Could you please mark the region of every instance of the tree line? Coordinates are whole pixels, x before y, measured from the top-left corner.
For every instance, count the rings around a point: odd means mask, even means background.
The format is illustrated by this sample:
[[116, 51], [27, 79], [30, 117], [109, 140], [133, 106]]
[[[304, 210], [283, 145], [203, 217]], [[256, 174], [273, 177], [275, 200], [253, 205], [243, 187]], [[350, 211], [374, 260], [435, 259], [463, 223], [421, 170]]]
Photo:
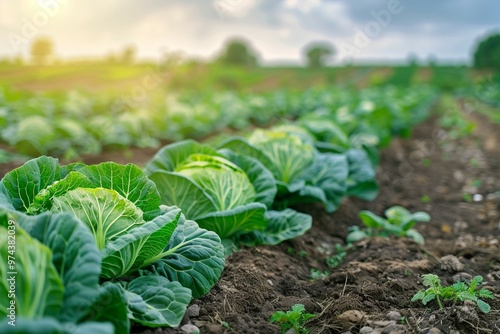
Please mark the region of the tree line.
[[[258, 54], [245, 39], [238, 38], [234, 38], [227, 41], [219, 55], [213, 60], [217, 63], [236, 66], [245, 66], [250, 67], [259, 65], [259, 59]], [[473, 65], [477, 68], [493, 69], [500, 70], [500, 33], [493, 33], [480, 40], [475, 49], [473, 56]], [[336, 53], [335, 47], [331, 44], [327, 42], [315, 42], [306, 46], [303, 51], [303, 55], [306, 61], [307, 66], [313, 68], [320, 68], [330, 65]], [[33, 63], [40, 65], [49, 64], [54, 57], [54, 42], [48, 38], [39, 38], [34, 40], [31, 46], [30, 53]], [[131, 64], [135, 61], [136, 55], [136, 49], [132, 46], [127, 46], [120, 52], [116, 54], [110, 54], [104, 59], [109, 62]]]

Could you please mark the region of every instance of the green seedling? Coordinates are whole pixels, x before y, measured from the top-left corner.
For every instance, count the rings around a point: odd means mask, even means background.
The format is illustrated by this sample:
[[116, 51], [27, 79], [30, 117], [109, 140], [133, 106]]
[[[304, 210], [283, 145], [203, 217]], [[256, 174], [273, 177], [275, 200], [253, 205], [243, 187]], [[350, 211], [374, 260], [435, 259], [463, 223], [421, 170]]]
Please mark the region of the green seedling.
[[463, 193], [462, 196], [464, 201], [469, 203], [472, 202], [472, 195], [468, 193]]
[[473, 180], [472, 180], [471, 184], [473, 187], [477, 187], [477, 188], [481, 186], [482, 182], [480, 179], [475, 179]]
[[310, 331], [304, 326], [307, 321], [315, 316], [314, 314], [306, 313], [304, 305], [300, 304], [293, 305], [291, 310], [286, 312], [280, 311], [274, 312], [270, 319], [270, 323], [277, 323], [280, 327], [280, 333], [282, 334], [292, 328], [294, 329], [296, 334], [306, 334]]
[[486, 289], [475, 290], [483, 281], [483, 276], [476, 276], [469, 282], [462, 282], [459, 280], [451, 286], [443, 287], [439, 277], [433, 274], [422, 275], [423, 281], [423, 285], [428, 287], [427, 289], [418, 291], [411, 300], [412, 302], [421, 300], [422, 304], [425, 305], [436, 298], [440, 309], [443, 309], [442, 299], [444, 301], [452, 300], [454, 306], [457, 301], [464, 301], [468, 300], [474, 302], [482, 312], [487, 313], [490, 311], [490, 305], [481, 299], [487, 298], [491, 299], [494, 298], [492, 292]]
[[296, 253], [301, 257], [307, 257], [308, 255], [309, 254], [305, 251], [300, 251]]
[[329, 276], [330, 275], [330, 271], [326, 271], [322, 272], [321, 270], [315, 268], [311, 268], [310, 271], [310, 276], [312, 280], [316, 280], [325, 278]]
[[429, 203], [431, 199], [430, 198], [428, 195], [423, 195], [420, 199], [422, 203], [426, 203], [425, 204]]
[[373, 237], [377, 236], [384, 237], [391, 235], [410, 238], [420, 244], [424, 244], [424, 239], [422, 235], [414, 229], [411, 228], [418, 222], [426, 222], [430, 221], [430, 215], [424, 212], [419, 212], [411, 213], [403, 207], [399, 206], [395, 206], [388, 209], [384, 212], [387, 219], [380, 217], [369, 211], [360, 211], [359, 216], [366, 228], [362, 229], [356, 226], [352, 227], [347, 237], [347, 242], [352, 243], [369, 237]]
[[422, 161], [422, 165], [426, 167], [430, 167], [432, 163], [432, 160], [428, 158], [424, 158]]
[[309, 254], [305, 251], [298, 251], [291, 247], [288, 247], [287, 249], [287, 253], [291, 255], [295, 255], [295, 254], [301, 257], [305, 257]]
[[469, 163], [471, 167], [475, 168], [479, 167], [479, 162], [476, 158], [472, 158], [474, 159], [471, 159]]
[[227, 329], [232, 330], [232, 329], [228, 322], [224, 321], [223, 322], [222, 320], [221, 325]]
[[326, 258], [326, 264], [331, 268], [335, 268], [341, 265], [347, 255], [346, 248], [345, 248], [341, 245], [337, 243], [335, 246], [335, 252], [336, 253], [331, 256]]

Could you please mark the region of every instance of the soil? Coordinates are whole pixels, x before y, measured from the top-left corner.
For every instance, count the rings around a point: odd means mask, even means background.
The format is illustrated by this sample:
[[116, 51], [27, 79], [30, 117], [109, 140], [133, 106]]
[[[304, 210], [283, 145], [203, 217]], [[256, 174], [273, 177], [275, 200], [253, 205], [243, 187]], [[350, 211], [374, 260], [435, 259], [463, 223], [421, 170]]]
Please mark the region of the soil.
[[[220, 280], [205, 298], [193, 301], [193, 311], [182, 320], [199, 327], [201, 333], [219, 334], [224, 333], [279, 333], [279, 326], [269, 323], [270, 316], [277, 310], [289, 310], [295, 303], [303, 304], [308, 312], [317, 315], [306, 324], [311, 333], [402, 333], [435, 334], [500, 333], [500, 142], [500, 128], [477, 113], [466, 115], [477, 124], [474, 135], [460, 139], [450, 139], [445, 131], [438, 128], [436, 116], [417, 126], [410, 139], [394, 139], [390, 146], [382, 150], [378, 177], [381, 188], [378, 198], [371, 203], [347, 197], [334, 214], [327, 214], [320, 205], [305, 205], [294, 208], [313, 216], [313, 227], [305, 236], [278, 245], [244, 249], [230, 256]], [[381, 216], [384, 210], [395, 205], [403, 205], [411, 211], [426, 211], [433, 219], [428, 223], [419, 223], [415, 228], [425, 237], [425, 245], [420, 245], [407, 238], [371, 238], [359, 242], [349, 249], [343, 262], [337, 268], [329, 268], [325, 260], [335, 252], [335, 244], [344, 245], [349, 226], [361, 224], [357, 213], [362, 210], [369, 210]], [[425, 306], [418, 302], [411, 302], [412, 295], [423, 288], [421, 274], [435, 273], [445, 285], [479, 275], [484, 277], [483, 287], [492, 291], [496, 299], [486, 300], [492, 307], [489, 313], [483, 313], [471, 302], [446, 303], [441, 311], [434, 300]], [[86, 159], [87, 163], [111, 160], [122, 162], [133, 162], [141, 165], [155, 153], [150, 151], [132, 152], [127, 156], [108, 155]], [[148, 329], [133, 327], [134, 333], [186, 333], [178, 329]], [[328, 273], [322, 278], [311, 280], [311, 267]]]

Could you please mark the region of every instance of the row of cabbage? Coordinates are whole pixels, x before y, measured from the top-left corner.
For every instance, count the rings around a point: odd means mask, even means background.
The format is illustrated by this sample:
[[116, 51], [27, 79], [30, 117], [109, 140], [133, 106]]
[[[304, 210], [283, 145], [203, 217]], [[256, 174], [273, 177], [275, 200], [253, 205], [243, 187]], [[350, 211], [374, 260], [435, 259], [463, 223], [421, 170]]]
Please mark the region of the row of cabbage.
[[161, 141], [176, 141], [188, 138], [199, 138], [227, 128], [244, 129], [253, 124], [259, 126], [268, 125], [284, 117], [296, 117], [319, 109], [334, 110], [345, 107], [350, 112], [362, 107], [369, 102], [403, 111], [410, 106], [419, 105], [420, 96], [428, 94], [430, 89], [420, 86], [409, 89], [383, 88], [368, 89], [358, 92], [340, 88], [317, 88], [301, 92], [279, 91], [259, 94], [226, 92], [208, 93], [183, 93], [166, 97], [153, 93], [134, 104], [119, 96], [102, 94], [94, 95], [72, 92], [62, 95], [30, 95], [5, 89], [0, 91], [0, 140], [14, 148], [16, 152], [31, 157], [42, 155], [49, 155], [71, 159], [81, 155], [98, 153], [107, 148], [148, 147], [157, 147]]
[[[134, 323], [152, 327], [178, 326], [192, 298], [202, 298], [221, 276], [226, 255], [239, 247], [261, 244], [275, 244], [304, 234], [312, 225], [312, 217], [289, 208], [295, 204], [319, 202], [330, 212], [334, 211], [346, 195], [373, 200], [379, 191], [374, 172], [379, 158], [376, 151], [396, 135], [406, 135], [412, 126], [426, 117], [434, 94], [421, 94], [417, 104], [394, 100], [391, 104], [369, 102], [370, 96], [351, 111], [348, 106], [336, 109], [315, 104], [309, 113], [299, 113], [296, 120], [265, 129], [258, 129], [244, 137], [230, 137], [213, 145], [203, 144], [190, 139], [164, 146], [143, 170], [131, 164], [121, 165], [110, 162], [93, 165], [78, 163], [61, 166], [57, 159], [44, 156], [34, 159], [6, 174], [0, 183], [0, 250], [3, 261], [0, 265], [0, 313], [6, 320], [0, 323], [1, 333], [129, 333]], [[10, 272], [16, 272], [13, 286], [7, 279]], [[17, 319], [16, 328], [8, 323]]]

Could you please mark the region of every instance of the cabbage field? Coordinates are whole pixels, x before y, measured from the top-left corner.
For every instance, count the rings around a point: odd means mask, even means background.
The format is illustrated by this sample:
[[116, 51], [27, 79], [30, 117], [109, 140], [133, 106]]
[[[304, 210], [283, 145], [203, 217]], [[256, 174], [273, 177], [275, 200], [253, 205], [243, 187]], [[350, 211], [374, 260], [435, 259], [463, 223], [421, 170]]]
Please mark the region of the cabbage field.
[[0, 333], [333, 333], [500, 333], [500, 110], [500, 85], [493, 82], [470, 82], [454, 90], [432, 83], [396, 84], [408, 74], [395, 70], [386, 83], [358, 82], [352, 85], [320, 85], [301, 89], [186, 91], [151, 95], [149, 100], [133, 105], [111, 93], [70, 92], [53, 94], [0, 89], [0, 316]]

